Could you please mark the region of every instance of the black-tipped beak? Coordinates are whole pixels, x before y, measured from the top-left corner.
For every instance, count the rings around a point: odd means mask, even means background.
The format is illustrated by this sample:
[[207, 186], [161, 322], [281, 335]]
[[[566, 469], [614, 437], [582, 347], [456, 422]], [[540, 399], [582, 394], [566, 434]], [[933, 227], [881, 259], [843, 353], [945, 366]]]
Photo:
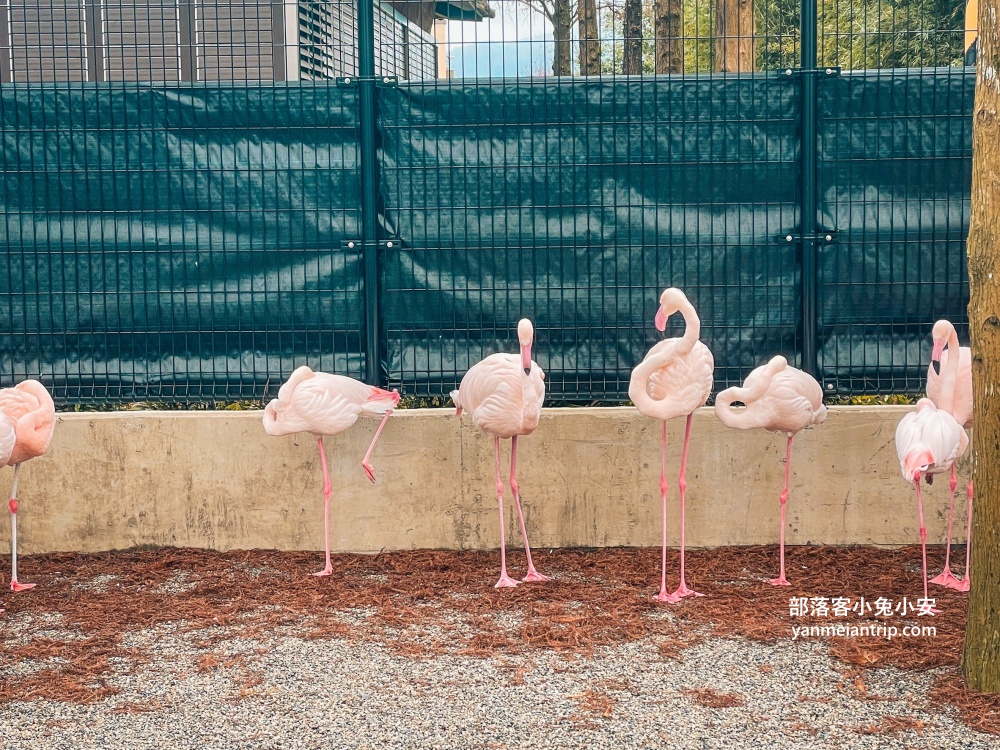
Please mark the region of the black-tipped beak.
[[530, 367], [528, 367], [523, 369], [525, 375], [530, 375]]
[[936, 375], [940, 376], [941, 369], [941, 365], [940, 360], [934, 359], [931, 364], [935, 374]]

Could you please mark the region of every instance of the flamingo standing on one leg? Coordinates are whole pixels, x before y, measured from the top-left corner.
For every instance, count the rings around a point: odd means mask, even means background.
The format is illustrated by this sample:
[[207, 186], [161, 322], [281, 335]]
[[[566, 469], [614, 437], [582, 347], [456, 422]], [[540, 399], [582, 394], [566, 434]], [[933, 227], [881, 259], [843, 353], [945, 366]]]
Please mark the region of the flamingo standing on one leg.
[[324, 576], [332, 574], [329, 535], [329, 511], [331, 486], [322, 436], [337, 434], [346, 430], [355, 423], [360, 415], [384, 415], [361, 464], [369, 479], [374, 483], [375, 477], [373, 468], [369, 462], [375, 444], [387, 420], [400, 398], [398, 391], [387, 391], [344, 376], [313, 371], [307, 365], [296, 369], [279, 390], [278, 398], [271, 401], [265, 408], [263, 419], [264, 430], [270, 435], [279, 436], [300, 432], [310, 432], [316, 436], [324, 478], [325, 567], [312, 575]]
[[501, 475], [500, 439], [511, 438], [510, 487], [514, 498], [525, 548], [528, 571], [523, 582], [550, 580], [548, 576], [538, 573], [533, 564], [516, 478], [516, 461], [518, 437], [532, 433], [538, 425], [545, 392], [543, 371], [531, 358], [533, 327], [529, 320], [521, 319], [517, 328], [521, 355], [502, 353], [490, 355], [469, 369], [461, 381], [459, 389], [449, 394], [457, 407], [456, 414], [469, 411], [476, 427], [494, 436], [496, 489], [500, 519], [501, 572], [495, 588], [514, 587], [519, 583], [507, 574], [506, 564], [503, 501], [503, 486]]
[[[931, 363], [928, 368], [927, 395], [941, 409], [948, 400], [943, 392], [944, 373], [956, 367], [949, 411], [959, 424], [965, 429], [971, 429], [973, 425], [972, 360], [970, 347], [960, 347], [956, 330], [948, 320], [938, 320], [932, 329], [933, 345]], [[957, 481], [954, 463], [951, 468], [949, 484], [950, 490], [950, 504], [947, 537], [946, 558], [943, 572], [929, 582], [967, 592], [970, 586], [969, 569], [971, 546], [971, 528], [973, 493], [973, 483], [971, 479], [967, 486], [967, 520], [968, 526], [966, 542], [967, 554], [965, 573], [961, 580], [954, 577], [950, 570], [950, 554], [953, 519]], [[960, 352], [957, 358], [949, 356], [956, 351]]]
[[42, 455], [48, 450], [54, 432], [55, 412], [53, 401], [44, 386], [36, 380], [26, 380], [11, 388], [0, 389], [0, 467], [11, 465], [15, 467], [9, 506], [11, 517], [11, 542], [12, 556], [10, 589], [16, 592], [32, 588], [35, 584], [18, 582], [17, 577], [17, 513], [18, 509], [17, 490], [19, 474], [23, 462]]
[[[642, 415], [662, 421], [661, 452], [661, 481], [662, 533], [661, 586], [655, 600], [674, 603], [687, 596], [702, 596], [685, 585], [685, 531], [686, 467], [693, 412], [706, 403], [713, 385], [714, 359], [706, 345], [699, 341], [700, 321], [694, 308], [680, 289], [668, 288], [662, 293], [654, 324], [660, 332], [665, 330], [668, 317], [679, 311], [685, 320], [684, 337], [666, 339], [653, 346], [641, 363], [633, 369], [628, 394]], [[668, 594], [666, 588], [666, 503], [667, 499], [666, 462], [667, 420], [683, 415], [687, 415], [679, 479], [680, 509], [680, 584], [675, 592]]]
[[[787, 439], [783, 489], [780, 496], [780, 570], [778, 578], [768, 580], [772, 585], [789, 585], [785, 575], [784, 541], [785, 537], [785, 514], [788, 495], [788, 483], [793, 437], [804, 428], [821, 423], [826, 420], [827, 410], [822, 401], [822, 388], [811, 375], [789, 365], [784, 356], [775, 356], [767, 364], [753, 370], [741, 387], [728, 388], [717, 395], [715, 405], [716, 416], [727, 426], [739, 429], [763, 428], [769, 431], [786, 433]], [[739, 401], [747, 407], [740, 413], [733, 413], [731, 403]]]
[[968, 444], [968, 436], [948, 410], [938, 407], [928, 398], [918, 400], [916, 410], [907, 414], [898, 425], [894, 436], [902, 473], [905, 479], [914, 483], [916, 491], [922, 550], [922, 563], [924, 599], [928, 600], [928, 589], [926, 547], [926, 534], [920, 489], [920, 479], [949, 471], [955, 459], [964, 451]]

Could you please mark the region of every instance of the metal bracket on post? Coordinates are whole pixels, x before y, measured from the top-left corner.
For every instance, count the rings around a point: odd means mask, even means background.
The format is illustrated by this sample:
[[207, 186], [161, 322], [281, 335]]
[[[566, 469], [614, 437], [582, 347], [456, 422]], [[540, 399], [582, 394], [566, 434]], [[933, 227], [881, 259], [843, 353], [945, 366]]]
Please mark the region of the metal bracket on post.
[[404, 244], [401, 239], [395, 238], [383, 239], [371, 242], [367, 242], [361, 238], [355, 239], [345, 240], [341, 242], [341, 249], [346, 250], [365, 251], [370, 249], [381, 250], [393, 250], [401, 248]]
[[395, 76], [366, 76], [356, 75], [354, 76], [344, 76], [336, 77], [335, 81], [337, 85], [353, 87], [365, 82], [374, 81], [376, 86], [383, 87], [394, 87], [399, 85], [399, 78]]
[[842, 68], [838, 66], [809, 69], [807, 68], [786, 68], [777, 72], [777, 75], [782, 78], [794, 78], [805, 75], [814, 76], [837, 77], [841, 76], [842, 72]]
[[811, 242], [818, 244], [832, 244], [835, 240], [840, 230], [830, 230], [828, 231], [818, 231], [814, 233], [806, 234], [799, 232], [790, 232], [778, 236], [778, 241], [790, 244], [792, 243]]

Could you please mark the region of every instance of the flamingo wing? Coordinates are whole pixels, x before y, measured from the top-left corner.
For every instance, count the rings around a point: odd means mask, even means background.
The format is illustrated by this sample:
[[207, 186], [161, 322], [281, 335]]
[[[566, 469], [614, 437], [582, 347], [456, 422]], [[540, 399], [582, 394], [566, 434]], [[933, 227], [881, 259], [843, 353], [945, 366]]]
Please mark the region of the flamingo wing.
[[672, 406], [670, 412], [675, 416], [685, 415], [704, 405], [710, 395], [713, 383], [714, 359], [710, 351], [704, 344], [698, 342], [690, 353], [675, 356], [663, 367], [654, 372], [649, 378], [648, 391], [651, 398], [658, 400], [668, 400]]
[[0, 411], [15, 423], [25, 415], [39, 407], [39, 399], [27, 390], [19, 387], [0, 389]]
[[[521, 432], [521, 426], [524, 409], [524, 395], [521, 381], [525, 379], [519, 356], [501, 353], [488, 356], [469, 370], [462, 379], [458, 394], [458, 402], [463, 410], [469, 412], [478, 428], [503, 437], [510, 437]], [[540, 394], [544, 399], [544, 385]], [[533, 366], [531, 373], [535, 372], [537, 366]]]
[[16, 442], [16, 438], [14, 422], [4, 414], [0, 413], [0, 467], [6, 466], [12, 455]]

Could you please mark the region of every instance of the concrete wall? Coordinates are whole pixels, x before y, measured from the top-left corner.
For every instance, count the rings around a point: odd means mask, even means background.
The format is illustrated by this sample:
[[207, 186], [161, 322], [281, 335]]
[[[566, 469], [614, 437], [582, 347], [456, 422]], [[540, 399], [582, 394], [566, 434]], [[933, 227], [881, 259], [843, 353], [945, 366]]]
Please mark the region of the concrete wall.
[[[98, 551], [142, 545], [170, 545], [213, 548], [323, 549], [322, 480], [315, 440], [307, 434], [274, 439], [263, 432], [260, 412], [127, 412], [60, 415], [50, 453], [25, 464], [20, 484], [19, 549], [25, 554], [52, 551]], [[370, 485], [359, 464], [378, 423], [364, 419], [346, 433], [326, 440], [334, 491], [331, 507], [332, 546], [338, 551], [370, 551], [416, 548], [497, 548], [498, 532], [491, 439], [449, 410], [397, 411], [390, 419], [373, 455], [378, 484]], [[659, 425], [629, 408], [545, 409], [539, 429], [519, 444], [519, 478], [532, 544], [541, 547], [659, 544]], [[827, 423], [798, 435], [793, 451], [787, 539], [790, 544], [904, 544], [919, 542], [914, 490], [901, 478], [893, 443], [894, 428], [908, 407], [840, 407], [831, 409]], [[706, 408], [695, 415], [688, 471], [688, 543], [693, 546], [776, 543], [785, 440], [783, 435], [729, 430]], [[676, 542], [678, 523], [677, 475], [683, 420], [670, 424], [668, 465], [670, 538]], [[947, 499], [946, 477], [924, 493], [930, 542], [943, 542]], [[520, 544], [509, 492], [505, 498], [510, 544]], [[7, 497], [13, 469], [0, 470], [0, 492]], [[0, 549], [7, 549], [10, 525], [0, 519]], [[505, 486], [509, 441], [503, 441]], [[964, 529], [964, 510], [956, 527], [957, 539]]]

